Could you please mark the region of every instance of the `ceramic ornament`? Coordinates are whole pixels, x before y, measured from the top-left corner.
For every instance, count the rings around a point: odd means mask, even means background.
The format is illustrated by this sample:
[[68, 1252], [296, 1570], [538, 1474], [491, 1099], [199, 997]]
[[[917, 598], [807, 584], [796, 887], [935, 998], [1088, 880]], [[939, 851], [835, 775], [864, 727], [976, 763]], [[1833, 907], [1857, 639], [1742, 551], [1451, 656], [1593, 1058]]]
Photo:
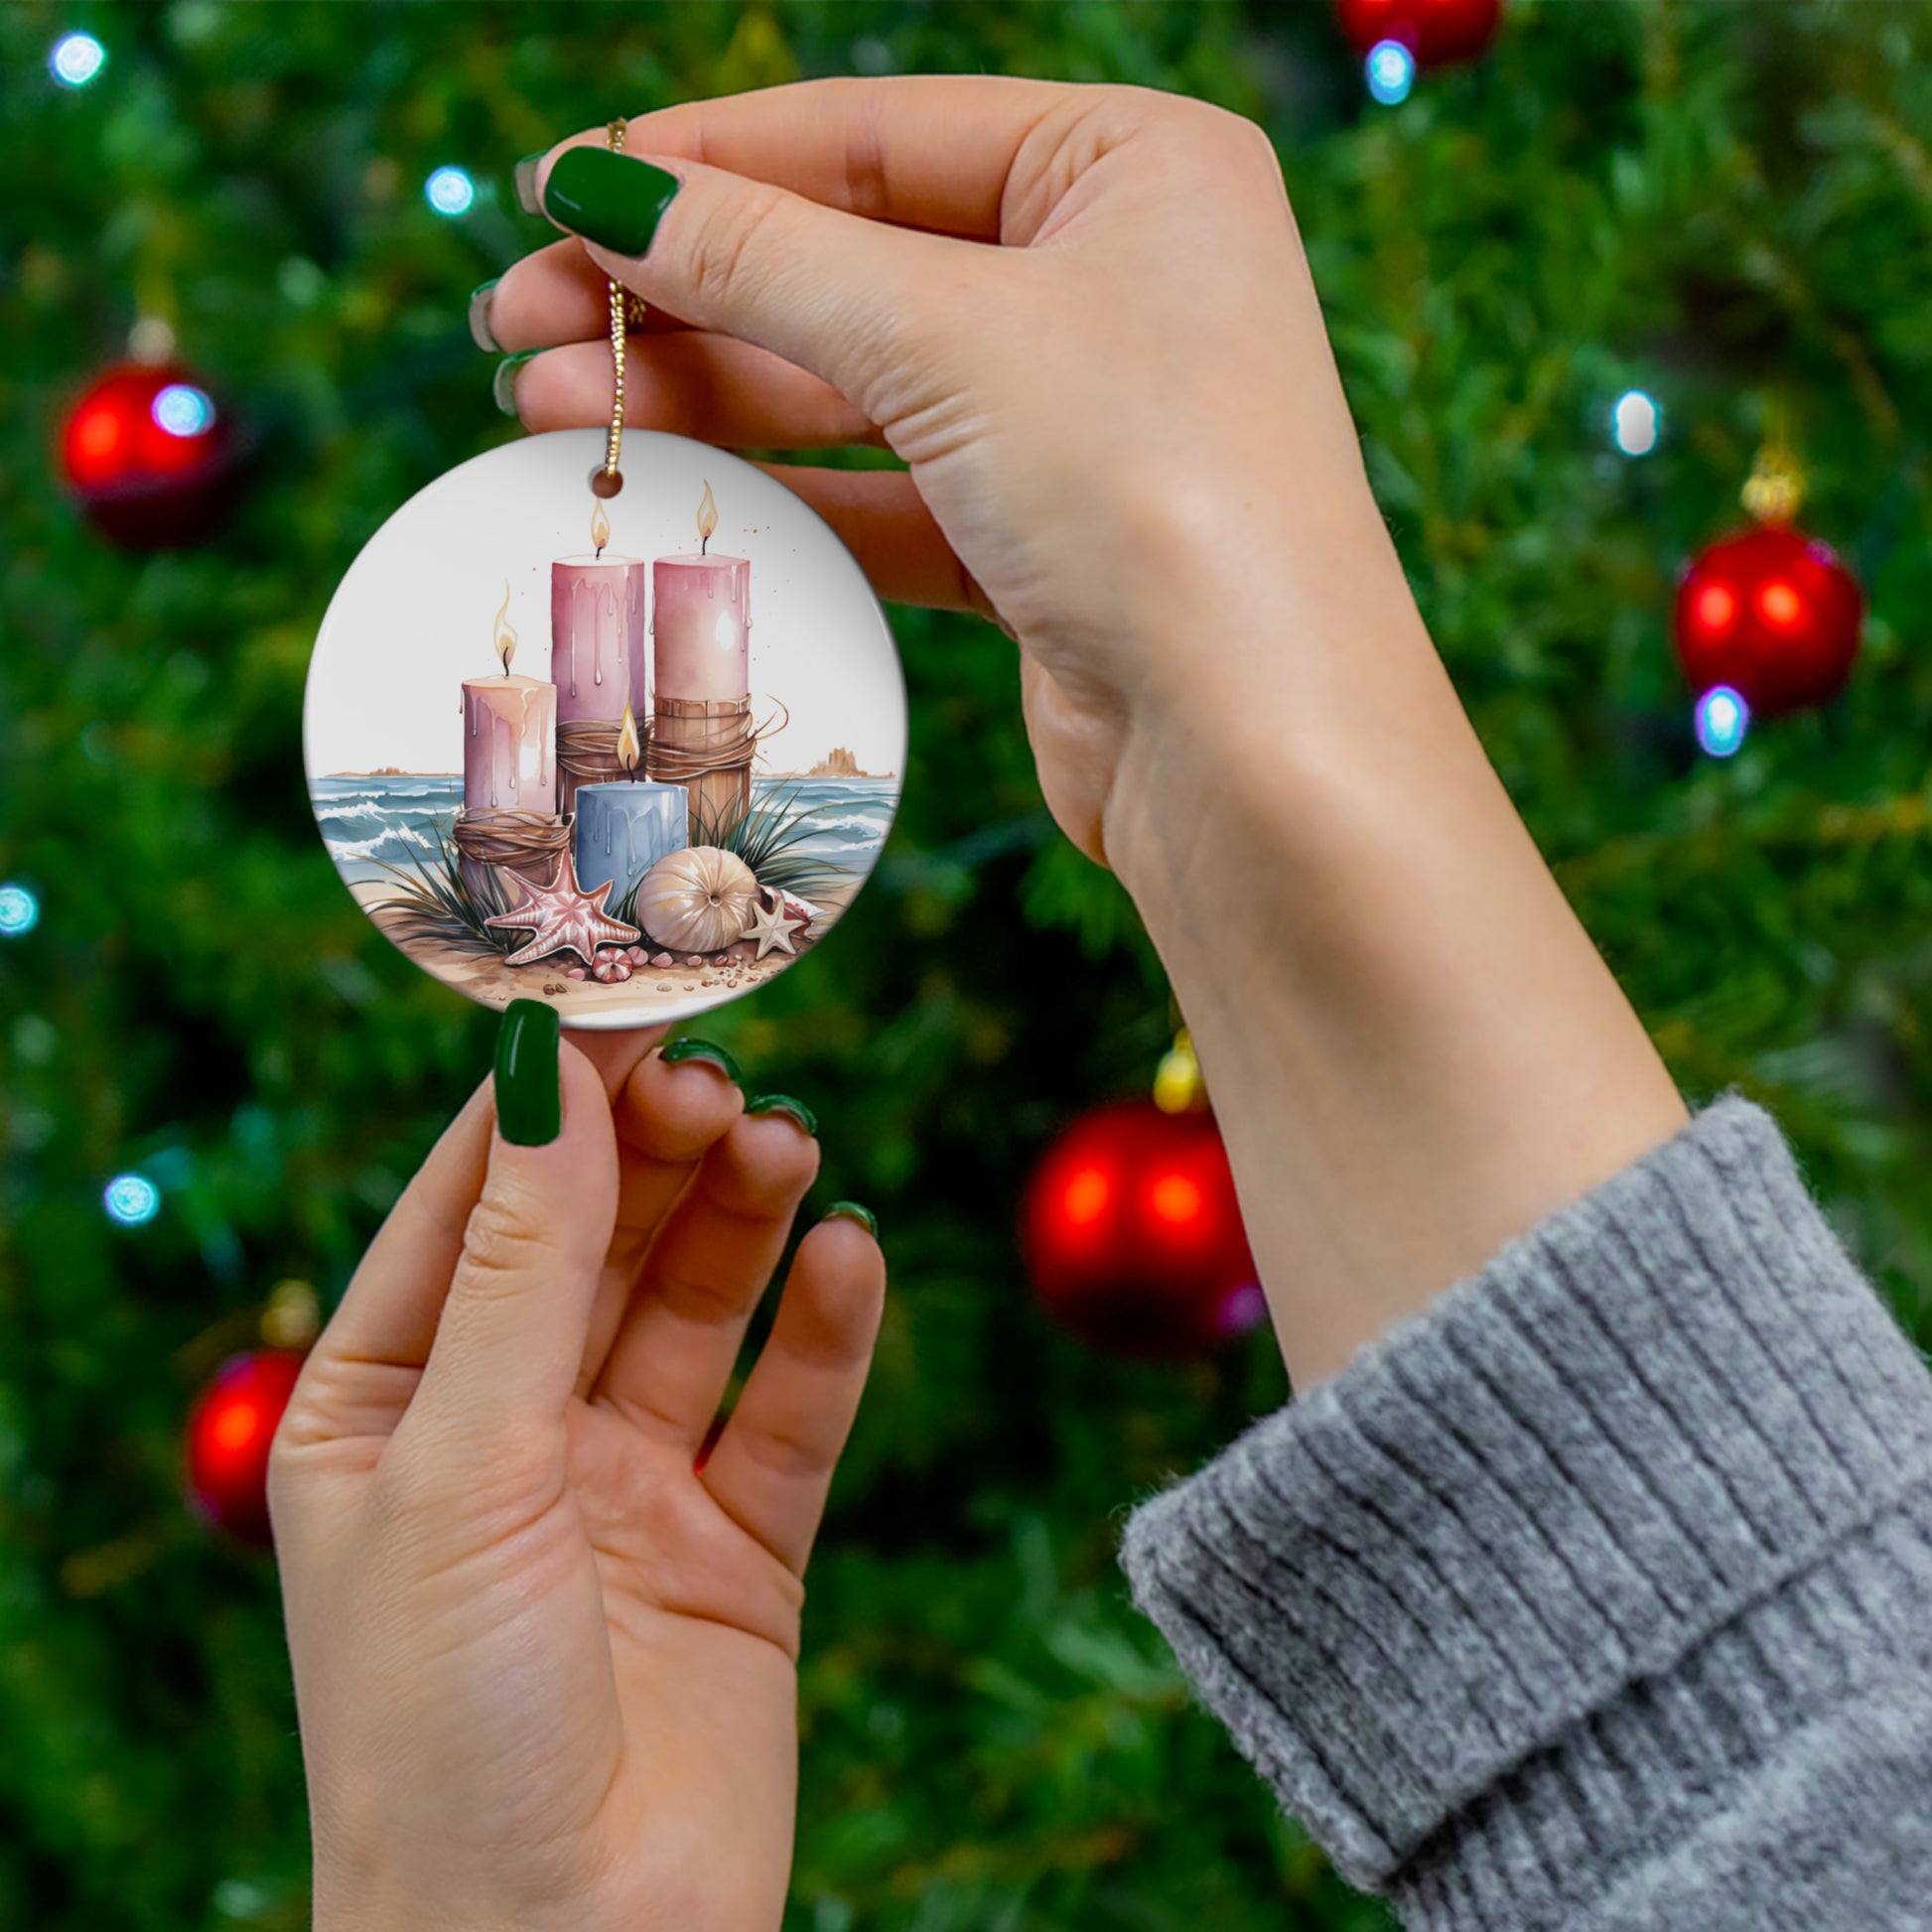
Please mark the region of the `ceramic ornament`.
[[586, 488], [607, 444], [603, 430], [530, 436], [465, 463], [402, 505], [356, 558], [327, 611], [309, 672], [304, 746], [311, 798], [325, 843], [348, 890], [385, 937], [436, 978], [492, 1009], [520, 997], [550, 1000], [568, 1027], [613, 1029], [679, 1021], [738, 996], [806, 957], [834, 927], [875, 864], [897, 810], [907, 741], [904, 684], [884, 615], [860, 569], [822, 520], [773, 479], [739, 459], [686, 439], [632, 430], [624, 440], [621, 494]]

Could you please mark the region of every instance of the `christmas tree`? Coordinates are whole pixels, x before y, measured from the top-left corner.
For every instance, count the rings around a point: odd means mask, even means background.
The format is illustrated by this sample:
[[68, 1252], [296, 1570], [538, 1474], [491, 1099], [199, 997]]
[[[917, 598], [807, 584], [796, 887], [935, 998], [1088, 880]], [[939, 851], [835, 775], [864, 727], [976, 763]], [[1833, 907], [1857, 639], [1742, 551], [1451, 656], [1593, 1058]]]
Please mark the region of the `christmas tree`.
[[[307, 1925], [307, 1849], [300, 1758], [272, 1565], [210, 1533], [180, 1500], [182, 1419], [282, 1278], [312, 1280], [326, 1308], [436, 1131], [487, 1064], [494, 1020], [414, 971], [370, 928], [336, 879], [305, 800], [299, 725], [308, 648], [334, 583], [384, 516], [442, 470], [511, 435], [464, 325], [468, 292], [551, 232], [515, 209], [509, 164], [611, 114], [811, 74], [979, 69], [1184, 89], [1257, 118], [1277, 141], [1380, 495], [1445, 659], [1530, 826], [1693, 1099], [1741, 1086], [1783, 1120], [1843, 1232], [1922, 1340], [1932, 1339], [1932, 1031], [1927, 1031], [1931, 672], [1913, 621], [1932, 599], [1926, 423], [1932, 420], [1932, 20], [1911, 8], [1515, 4], [1489, 53], [1379, 103], [1325, 6], [1098, 4], [269, 7], [175, 1], [0, 12], [0, 177], [7, 184], [0, 472], [7, 541], [0, 708], [0, 1923], [66, 1932]], [[1011, 1229], [1028, 1173], [1055, 1127], [1106, 1097], [1143, 1091], [1173, 1027], [1163, 978], [1122, 893], [1055, 833], [1035, 790], [1009, 640], [975, 620], [895, 612], [912, 697], [911, 759], [898, 830], [834, 949], [705, 1022], [766, 1088], [808, 1096], [825, 1126], [820, 1204], [850, 1194], [880, 1210], [895, 1289], [879, 1365], [813, 1571], [803, 1681], [804, 1779], [792, 1921], [809, 1932], [1382, 1926], [1271, 1804], [1129, 1604], [1112, 1556], [1120, 1511], [1285, 1395], [1267, 1332], [1206, 1363], [1120, 1363], [1053, 1329], [1031, 1300]], [[1669, 637], [1676, 570], [1741, 519], [1736, 494], [1773, 430], [1803, 462], [1807, 528], [1833, 542], [1869, 601], [1860, 661], [1832, 707], [1754, 724], [1732, 757], [1701, 753]], [[236, 429], [232, 513], [187, 548], [116, 550], [62, 488], [59, 424], [138, 327]]]

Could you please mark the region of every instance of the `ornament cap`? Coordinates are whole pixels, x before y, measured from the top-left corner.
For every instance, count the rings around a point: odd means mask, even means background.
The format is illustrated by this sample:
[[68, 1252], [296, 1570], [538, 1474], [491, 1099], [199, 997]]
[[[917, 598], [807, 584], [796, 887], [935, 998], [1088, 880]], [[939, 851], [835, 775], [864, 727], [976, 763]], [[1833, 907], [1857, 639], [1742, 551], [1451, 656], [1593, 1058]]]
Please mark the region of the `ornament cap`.
[[1187, 1029], [1183, 1027], [1176, 1032], [1173, 1044], [1159, 1064], [1153, 1085], [1153, 1099], [1163, 1113], [1175, 1114], [1203, 1109], [1207, 1102], [1198, 1060]]
[[1751, 473], [1739, 493], [1744, 511], [1758, 522], [1779, 525], [1793, 523], [1802, 507], [1805, 491], [1804, 476], [1791, 449], [1780, 444], [1767, 444], [1758, 454]]
[[276, 1349], [305, 1349], [315, 1341], [321, 1326], [319, 1298], [312, 1284], [298, 1279], [289, 1279], [278, 1282], [271, 1291], [259, 1322], [259, 1332], [264, 1343]]

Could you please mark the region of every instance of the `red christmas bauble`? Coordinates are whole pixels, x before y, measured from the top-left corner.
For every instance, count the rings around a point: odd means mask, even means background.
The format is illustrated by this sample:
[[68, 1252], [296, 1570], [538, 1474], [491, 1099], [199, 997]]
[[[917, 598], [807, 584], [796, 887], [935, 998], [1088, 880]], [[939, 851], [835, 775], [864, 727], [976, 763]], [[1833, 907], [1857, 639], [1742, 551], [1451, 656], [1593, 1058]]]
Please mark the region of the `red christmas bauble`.
[[200, 379], [180, 366], [133, 363], [110, 369], [91, 384], [70, 410], [61, 433], [61, 466], [67, 483], [94, 525], [115, 541], [132, 548], [160, 548], [185, 543], [205, 534], [227, 506], [236, 468], [237, 440], [232, 427]]
[[1721, 683], [1739, 691], [1755, 715], [1766, 716], [1828, 702], [1842, 690], [1857, 655], [1864, 600], [1856, 580], [1828, 545], [1784, 524], [1763, 524], [1711, 544], [1694, 559], [1681, 578], [1675, 602], [1674, 626], [1677, 651], [1688, 681], [1699, 694]]
[[1338, 26], [1357, 53], [1365, 57], [1380, 43], [1393, 40], [1407, 47], [1421, 69], [1475, 58], [1483, 52], [1492, 38], [1501, 14], [1501, 0], [1334, 0]]
[[1116, 1353], [1169, 1358], [1205, 1352], [1252, 1328], [1265, 1312], [1224, 1149], [1212, 1117], [1204, 1112], [1167, 1114], [1149, 1102], [1126, 1102], [1101, 1108], [1077, 1120], [1049, 1149], [1032, 1177], [1023, 1211], [1023, 1242], [1036, 1293], [1055, 1318], [1069, 1330]]
[[240, 1540], [264, 1546], [272, 1542], [266, 1494], [269, 1450], [305, 1358], [302, 1350], [270, 1349], [232, 1357], [221, 1366], [191, 1412], [186, 1431], [187, 1480], [192, 1500], [203, 1514]]

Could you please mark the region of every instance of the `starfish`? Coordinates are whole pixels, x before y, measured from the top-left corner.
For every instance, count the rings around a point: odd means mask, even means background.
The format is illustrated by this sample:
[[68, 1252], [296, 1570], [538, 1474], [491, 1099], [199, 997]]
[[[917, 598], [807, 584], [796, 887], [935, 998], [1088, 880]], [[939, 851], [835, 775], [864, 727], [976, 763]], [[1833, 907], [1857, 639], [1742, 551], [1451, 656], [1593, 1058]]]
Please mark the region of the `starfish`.
[[761, 904], [751, 915], [752, 923], [738, 936], [742, 940], [757, 940], [757, 958], [762, 960], [774, 947], [793, 955], [795, 950], [788, 935], [804, 926], [808, 921], [784, 917], [784, 896], [773, 888], [760, 888], [761, 893], [770, 893], [773, 902], [768, 908]]
[[532, 941], [506, 958], [509, 965], [525, 964], [560, 950], [575, 951], [588, 967], [596, 964], [596, 947], [602, 943], [627, 944], [640, 938], [638, 929], [609, 915], [604, 908], [613, 882], [605, 882], [589, 893], [579, 887], [570, 850], [561, 851], [556, 876], [549, 886], [541, 886], [505, 867], [504, 875], [522, 889], [526, 897], [514, 910], [485, 918], [488, 927], [521, 928], [533, 932]]

